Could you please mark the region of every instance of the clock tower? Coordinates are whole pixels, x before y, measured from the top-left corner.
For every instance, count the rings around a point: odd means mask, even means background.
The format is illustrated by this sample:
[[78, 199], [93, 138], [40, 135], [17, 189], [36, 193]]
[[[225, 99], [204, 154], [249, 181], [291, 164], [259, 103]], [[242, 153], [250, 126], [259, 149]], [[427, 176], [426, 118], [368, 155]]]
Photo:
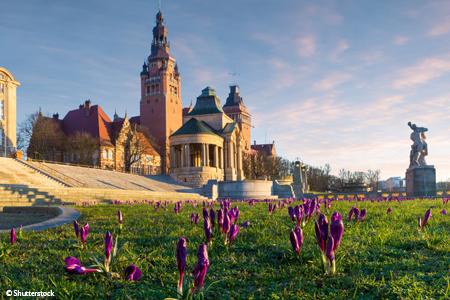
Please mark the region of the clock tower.
[[151, 53], [145, 61], [140, 75], [141, 83], [140, 118], [140, 124], [148, 129], [151, 136], [155, 138], [158, 144], [162, 160], [162, 172], [167, 174], [170, 164], [169, 159], [170, 155], [169, 150], [169, 136], [181, 127], [182, 121], [181, 79], [175, 59], [170, 54], [170, 45], [168, 41], [168, 33], [161, 10], [156, 14], [156, 24], [153, 30], [153, 38], [151, 46]]

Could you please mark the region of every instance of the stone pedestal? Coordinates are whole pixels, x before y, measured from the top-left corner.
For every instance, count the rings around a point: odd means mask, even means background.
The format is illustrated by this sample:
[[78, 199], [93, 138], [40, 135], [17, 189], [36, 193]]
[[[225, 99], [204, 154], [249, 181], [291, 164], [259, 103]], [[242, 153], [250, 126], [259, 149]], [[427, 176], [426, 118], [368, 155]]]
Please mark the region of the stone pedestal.
[[436, 196], [436, 171], [434, 166], [426, 166], [412, 167], [407, 169], [406, 176], [406, 188], [408, 197]]

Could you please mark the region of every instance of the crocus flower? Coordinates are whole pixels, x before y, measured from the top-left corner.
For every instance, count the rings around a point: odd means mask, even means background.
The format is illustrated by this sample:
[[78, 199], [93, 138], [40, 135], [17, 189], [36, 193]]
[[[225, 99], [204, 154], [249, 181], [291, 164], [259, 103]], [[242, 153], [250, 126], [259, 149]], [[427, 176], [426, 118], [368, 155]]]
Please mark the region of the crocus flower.
[[326, 216], [322, 214], [321, 213], [317, 221], [315, 222], [315, 226], [316, 240], [322, 252], [325, 252], [326, 241], [328, 237], [328, 222]]
[[330, 234], [333, 238], [334, 246], [332, 251], [336, 251], [340, 244], [343, 236], [344, 230], [344, 226], [343, 221], [341, 216], [338, 212], [334, 212], [331, 218], [330, 230]]
[[228, 237], [229, 243], [232, 243], [235, 239], [239, 231], [239, 228], [237, 224], [233, 224], [230, 229], [229, 234], [228, 232]]
[[223, 225], [222, 227], [222, 231], [227, 235], [230, 230], [231, 226], [231, 222], [228, 214], [225, 214], [224, 217]]
[[194, 222], [197, 226], [199, 219], [199, 214], [197, 214], [199, 213], [195, 214], [194, 221]]
[[96, 272], [100, 272], [100, 270], [91, 268], [87, 268], [81, 265], [80, 261], [77, 258], [70, 256], [64, 259], [66, 266], [64, 267], [67, 272], [71, 274], [83, 275], [89, 273]]
[[446, 215], [447, 213], [445, 209], [442, 209], [440, 213], [443, 215]]
[[219, 209], [217, 214], [218, 224], [220, 229], [222, 229], [224, 220], [224, 216], [223, 211], [222, 209]]
[[209, 218], [208, 211], [205, 206], [204, 208], [203, 206], [203, 217], [206, 218], [204, 219]]
[[294, 214], [297, 221], [297, 225], [299, 226], [303, 225], [302, 224], [303, 213], [302, 208], [303, 210], [302, 206], [298, 205], [294, 207]]
[[88, 233], [89, 229], [89, 225], [87, 224], [83, 226], [82, 226], [80, 230], [80, 238], [83, 245], [83, 247], [85, 247]]
[[288, 208], [288, 213], [292, 221], [295, 221], [295, 217], [294, 208], [290, 206]]
[[215, 222], [215, 212], [213, 208], [210, 208], [209, 215], [210, 220], [212, 228], [213, 226], [214, 228]]
[[303, 234], [302, 230], [300, 226], [296, 226], [291, 232], [290, 235], [290, 239], [293, 250], [297, 255], [300, 255], [300, 251], [303, 243]]
[[250, 221], [246, 221], [240, 225], [242, 226], [240, 227], [246, 228], [250, 226]]
[[211, 224], [209, 218], [205, 218], [204, 221], [204, 227], [205, 237], [208, 244], [210, 244], [212, 240], [212, 231]]
[[14, 245], [16, 243], [17, 237], [15, 228], [12, 228], [10, 232], [10, 241], [11, 245]]
[[431, 210], [432, 209], [428, 209], [425, 213], [424, 218], [422, 221], [420, 217], [418, 219], [418, 225], [420, 230], [423, 230], [428, 223], [432, 215]]
[[358, 220], [361, 221], [363, 221], [365, 219], [366, 215], [367, 212], [365, 208], [363, 209], [362, 209], [359, 215], [359, 216]]
[[193, 212], [192, 214], [191, 212], [190, 221], [191, 226], [193, 224], [195, 220], [195, 216]]
[[112, 234], [108, 231], [107, 230], [105, 237], [105, 267], [107, 272], [109, 272], [109, 268], [111, 260], [111, 254], [113, 247], [113, 239]]
[[176, 252], [177, 264], [180, 276], [178, 284], [178, 293], [182, 295], [183, 281], [185, 271], [187, 255], [187, 243], [186, 238], [182, 237], [181, 237], [178, 242]]
[[75, 234], [78, 239], [79, 236], [79, 223], [75, 220], [74, 219], [73, 223]]
[[124, 272], [125, 274], [125, 280], [130, 281], [138, 281], [140, 280], [142, 275], [142, 271], [136, 266], [133, 263], [126, 268]]
[[392, 209], [393, 208], [389, 207], [386, 212], [388, 214], [392, 213]]
[[197, 255], [197, 259], [198, 259], [193, 271], [194, 279], [194, 289], [197, 290], [201, 289], [203, 287], [206, 274], [208, 270], [209, 264], [207, 249], [207, 248], [206, 244], [201, 244], [198, 249]]
[[335, 257], [334, 244], [334, 240], [332, 236], [330, 235], [327, 241], [326, 254], [327, 264], [327, 273], [332, 274], [336, 273], [335, 272]]

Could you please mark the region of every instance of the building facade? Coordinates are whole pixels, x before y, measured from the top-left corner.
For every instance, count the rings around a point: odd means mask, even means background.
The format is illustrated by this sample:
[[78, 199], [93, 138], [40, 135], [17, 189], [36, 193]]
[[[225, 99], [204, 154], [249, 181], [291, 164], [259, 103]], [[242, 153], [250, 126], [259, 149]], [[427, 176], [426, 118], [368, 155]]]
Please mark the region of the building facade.
[[[145, 131], [136, 124], [131, 123], [127, 116], [120, 118], [116, 113], [112, 121], [99, 105], [94, 105], [88, 100], [77, 109], [69, 111], [63, 119], [59, 119], [59, 114], [54, 114], [51, 118], [40, 115], [33, 129], [33, 133], [27, 153], [29, 158], [41, 160], [91, 166], [104, 169], [148, 175], [161, 174], [161, 158]], [[45, 141], [45, 146], [40, 142]]]
[[244, 180], [242, 159], [245, 145], [243, 136], [238, 124], [225, 113], [221, 107], [220, 101], [215, 92], [212, 88], [206, 87], [197, 99], [195, 106], [184, 116], [184, 125], [170, 136], [170, 153], [171, 159], [170, 174], [174, 179], [192, 186], [201, 186], [211, 179], [220, 181], [225, 180], [229, 181]]
[[169, 136], [181, 127], [182, 123], [181, 77], [175, 60], [170, 54], [170, 45], [168, 39], [168, 30], [164, 23], [164, 19], [160, 10], [156, 16], [156, 25], [153, 29], [153, 37], [150, 54], [144, 63], [140, 76], [141, 84], [140, 116], [138, 122], [148, 129], [150, 135], [156, 139], [161, 148], [162, 164], [163, 173], [168, 173], [168, 169], [170, 164], [169, 147]]
[[0, 66], [0, 156], [8, 156], [13, 155], [16, 151], [17, 142], [16, 133], [16, 89], [20, 84], [14, 77], [11, 72]]

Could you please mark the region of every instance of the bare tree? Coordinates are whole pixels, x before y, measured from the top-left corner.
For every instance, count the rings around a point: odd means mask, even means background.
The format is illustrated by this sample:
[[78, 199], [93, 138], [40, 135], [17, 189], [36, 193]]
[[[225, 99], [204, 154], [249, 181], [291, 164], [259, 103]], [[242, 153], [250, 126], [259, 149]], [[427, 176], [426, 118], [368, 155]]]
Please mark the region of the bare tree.
[[73, 156], [75, 162], [79, 164], [90, 165], [94, 165], [94, 155], [99, 149], [99, 145], [96, 139], [92, 137], [89, 133], [85, 132], [77, 132], [69, 137], [68, 140], [67, 154]]
[[152, 143], [152, 139], [150, 135], [145, 128], [135, 126], [130, 132], [128, 137], [125, 143], [125, 159], [124, 164], [126, 172], [130, 172], [133, 165], [139, 163], [143, 159], [145, 155], [151, 155], [155, 148]]

